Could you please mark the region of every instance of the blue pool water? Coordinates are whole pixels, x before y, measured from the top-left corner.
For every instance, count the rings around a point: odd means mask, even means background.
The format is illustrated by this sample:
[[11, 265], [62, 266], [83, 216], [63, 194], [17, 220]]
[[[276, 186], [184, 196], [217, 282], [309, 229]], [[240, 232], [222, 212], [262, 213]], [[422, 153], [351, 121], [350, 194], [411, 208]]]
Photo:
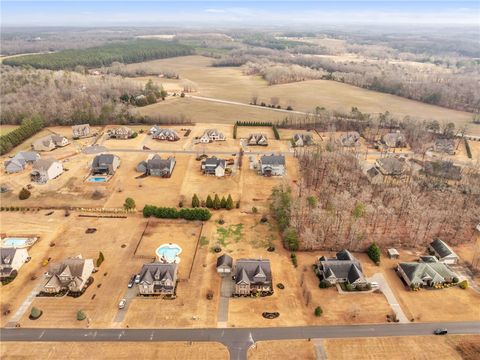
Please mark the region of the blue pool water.
[[167, 244], [159, 247], [156, 251], [157, 256], [160, 258], [163, 256], [167, 262], [172, 263], [174, 262], [177, 255], [181, 253], [181, 249], [178, 245], [174, 244]]
[[107, 180], [107, 178], [103, 177], [91, 177], [87, 180], [90, 182], [106, 182]]
[[5, 237], [2, 242], [5, 247], [16, 247], [14, 248], [21, 247], [25, 247], [29, 240], [28, 238], [27, 238]]

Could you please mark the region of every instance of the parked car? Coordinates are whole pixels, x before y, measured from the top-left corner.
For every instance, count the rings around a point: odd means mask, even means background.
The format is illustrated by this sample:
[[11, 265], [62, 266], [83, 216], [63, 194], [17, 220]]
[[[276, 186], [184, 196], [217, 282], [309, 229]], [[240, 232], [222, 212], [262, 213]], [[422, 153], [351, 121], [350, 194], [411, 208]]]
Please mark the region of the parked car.
[[446, 335], [448, 332], [449, 331], [445, 328], [437, 328], [439, 329], [435, 329], [434, 332], [435, 335]]
[[140, 274], [137, 274], [134, 279], [134, 283], [137, 284], [140, 282]]
[[125, 308], [127, 300], [126, 302], [126, 299], [122, 299], [119, 303], [118, 308], [121, 309]]
[[371, 282], [370, 284], [372, 288], [379, 288], [379, 286], [378, 282]]
[[127, 286], [128, 288], [132, 288], [133, 287], [136, 276], [134, 275], [129, 281]]

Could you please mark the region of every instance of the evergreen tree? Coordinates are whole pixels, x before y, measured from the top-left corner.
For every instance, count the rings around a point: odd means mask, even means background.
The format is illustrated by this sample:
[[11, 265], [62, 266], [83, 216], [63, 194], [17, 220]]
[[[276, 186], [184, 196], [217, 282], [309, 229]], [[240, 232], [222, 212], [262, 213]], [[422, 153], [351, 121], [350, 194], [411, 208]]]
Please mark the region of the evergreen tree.
[[220, 202], [220, 207], [223, 209], [225, 209], [227, 205], [227, 201], [225, 197], [223, 196]]
[[375, 242], [371, 244], [367, 251], [367, 253], [371, 260], [375, 262], [375, 264], [379, 265], [380, 263], [381, 252], [379, 247]]
[[200, 206], [200, 201], [197, 195], [198, 194], [194, 194], [192, 198], [192, 208], [196, 208]]
[[220, 209], [221, 205], [221, 202], [219, 197], [216, 193], [213, 201], [213, 209], [217, 210]]
[[227, 199], [226, 208], [228, 210], [229, 210], [233, 209], [234, 205], [233, 199], [232, 198], [230, 194], [229, 194]]
[[208, 195], [206, 201], [206, 207], [209, 208], [213, 208], [213, 201], [210, 195]]

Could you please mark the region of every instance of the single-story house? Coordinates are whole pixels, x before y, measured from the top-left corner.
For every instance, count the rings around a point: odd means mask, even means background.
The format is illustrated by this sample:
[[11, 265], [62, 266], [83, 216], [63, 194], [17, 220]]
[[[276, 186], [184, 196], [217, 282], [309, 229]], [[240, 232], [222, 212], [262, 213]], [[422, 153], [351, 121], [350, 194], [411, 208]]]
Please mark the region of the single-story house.
[[434, 152], [441, 153], [445, 153], [451, 155], [455, 155], [455, 143], [454, 139], [453, 139], [440, 138], [436, 139], [432, 147]]
[[119, 127], [114, 129], [108, 130], [108, 135], [110, 138], [119, 139], [128, 139], [132, 137], [134, 133], [133, 130], [125, 126], [124, 126]]
[[63, 290], [68, 290], [72, 292], [82, 292], [94, 269], [93, 259], [83, 259], [81, 255], [78, 256], [65, 259], [63, 262], [51, 265], [47, 274], [47, 281], [43, 287], [43, 291], [49, 293], [57, 293]]
[[207, 129], [199, 139], [201, 143], [209, 143], [215, 141], [225, 141], [226, 139], [224, 134], [216, 129]]
[[329, 259], [323, 256], [319, 258], [318, 267], [318, 271], [322, 278], [331, 284], [344, 283], [350, 283], [354, 288], [358, 286], [362, 287], [367, 285], [367, 281], [363, 273], [362, 267], [360, 263], [348, 250], [344, 249], [336, 254], [336, 257]]
[[265, 155], [261, 156], [259, 166], [260, 164], [260, 170], [262, 175], [267, 176], [283, 176], [285, 173], [285, 155], [271, 155]]
[[250, 146], [254, 145], [267, 146], [268, 146], [268, 140], [266, 134], [261, 133], [257, 133], [255, 134], [250, 134], [247, 140], [247, 144]]
[[152, 262], [154, 263], [144, 264], [140, 272], [140, 281], [138, 284], [139, 293], [145, 295], [154, 295], [152, 294], [161, 295], [174, 295], [177, 279], [177, 263], [170, 263]]
[[17, 274], [18, 270], [23, 266], [28, 257], [28, 253], [27, 249], [23, 248], [16, 248], [11, 247], [7, 248], [0, 248], [0, 279], [4, 279]]
[[59, 176], [63, 173], [63, 167], [62, 163], [56, 160], [52, 159], [39, 159], [33, 163], [32, 170], [30, 174], [31, 178], [31, 181], [38, 183], [44, 183], [55, 178]]
[[120, 165], [120, 159], [118, 156], [111, 154], [101, 154], [96, 156], [93, 160], [91, 168], [92, 175], [113, 175]]
[[176, 162], [175, 158], [170, 156], [166, 159], [162, 159], [159, 154], [155, 154], [146, 161], [143, 161], [136, 166], [136, 171], [148, 174], [146, 175], [168, 178], [172, 175]]
[[269, 260], [255, 259], [240, 259], [236, 261], [235, 279], [234, 277], [235, 284], [234, 295], [247, 295], [260, 293], [263, 294], [270, 294], [273, 292], [272, 283], [272, 276], [270, 262]]
[[309, 146], [314, 144], [314, 143], [312, 135], [304, 133], [295, 133], [292, 140], [294, 146], [297, 147]]
[[388, 250], [387, 248], [387, 253], [390, 259], [398, 259], [400, 255], [398, 251], [394, 248], [389, 248]]
[[405, 281], [408, 286], [413, 287], [432, 287], [438, 285], [442, 285], [446, 283], [451, 283], [457, 276], [454, 272], [449, 269], [448, 266], [440, 262], [433, 263], [417, 262], [404, 262], [397, 265], [397, 272], [401, 278]]
[[226, 162], [225, 160], [216, 158], [217, 157], [206, 158], [203, 162], [202, 160], [201, 168], [206, 175], [214, 175], [218, 177], [222, 177], [225, 176]]
[[24, 170], [27, 164], [32, 163], [40, 159], [40, 155], [36, 152], [32, 151], [22, 151], [17, 153], [14, 157], [8, 160], [4, 163], [5, 167], [5, 171], [8, 173], [14, 173], [19, 172]]
[[72, 126], [72, 134], [74, 139], [78, 138], [87, 137], [90, 135], [90, 125], [88, 124], [79, 124], [81, 125], [76, 125]]
[[399, 131], [396, 132], [388, 133], [383, 136], [382, 139], [383, 144], [390, 148], [401, 148], [406, 147], [407, 144], [405, 135]]
[[428, 161], [424, 163], [423, 171], [425, 175], [446, 180], [460, 181], [462, 177], [461, 172], [461, 167], [453, 164], [454, 163], [450, 161], [437, 160], [433, 161]]
[[233, 261], [232, 257], [226, 254], [224, 254], [217, 258], [216, 267], [217, 273], [221, 275], [222, 276], [226, 275], [231, 274], [233, 265]]
[[151, 135], [153, 139], [171, 141], [177, 141], [180, 139], [178, 135], [174, 130], [163, 128], [161, 128], [155, 125], [149, 130], [149, 134]]
[[345, 147], [352, 147], [359, 146], [360, 135], [357, 131], [354, 131], [341, 135], [339, 140], [340, 140], [341, 145]]
[[443, 241], [438, 238], [430, 243], [428, 249], [430, 253], [438, 258], [440, 262], [447, 264], [454, 264], [458, 263], [459, 259], [458, 255]]
[[54, 149], [59, 147], [63, 147], [69, 144], [69, 142], [67, 138], [63, 136], [56, 134], [52, 134], [41, 138], [32, 143], [32, 146], [33, 150], [38, 151], [50, 151]]

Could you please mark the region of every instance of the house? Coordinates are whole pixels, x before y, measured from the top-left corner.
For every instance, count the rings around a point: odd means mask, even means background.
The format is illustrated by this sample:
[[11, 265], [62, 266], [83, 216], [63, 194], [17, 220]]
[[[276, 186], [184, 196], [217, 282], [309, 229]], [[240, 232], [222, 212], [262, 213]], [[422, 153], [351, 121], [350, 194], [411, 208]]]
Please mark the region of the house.
[[221, 275], [222, 276], [226, 275], [231, 274], [232, 270], [233, 262], [233, 258], [226, 254], [224, 254], [217, 258], [216, 267], [217, 273]]
[[438, 262], [438, 260], [435, 256], [431, 255], [421, 255], [419, 258], [419, 262], [428, 263], [434, 263]]
[[457, 275], [448, 268], [448, 266], [443, 263], [439, 262], [425, 263], [427, 262], [405, 262], [397, 264], [397, 273], [405, 282], [408, 286], [417, 288], [420, 287], [433, 287], [435, 286], [453, 282]]
[[270, 262], [269, 260], [253, 259], [240, 259], [236, 261], [235, 279], [235, 285], [234, 294], [238, 296], [243, 295], [245, 296], [253, 294], [261, 294], [265, 295], [273, 293], [272, 282], [272, 278]]
[[226, 162], [225, 160], [216, 158], [217, 157], [206, 158], [203, 162], [202, 160], [201, 168], [206, 175], [214, 175], [218, 177], [222, 177], [225, 176]]
[[353, 132], [349, 132], [345, 134], [341, 135], [339, 140], [342, 146], [347, 147], [355, 147], [360, 145], [360, 135], [358, 132], [354, 131]]
[[0, 278], [2, 280], [11, 276], [15, 276], [20, 268], [21, 268], [26, 261], [28, 257], [28, 253], [27, 249], [23, 248], [16, 248], [11, 247], [7, 248], [0, 248]]
[[336, 257], [329, 259], [323, 256], [319, 258], [318, 271], [322, 278], [331, 284], [344, 283], [350, 283], [354, 288], [359, 287], [363, 287], [367, 285], [367, 281], [363, 273], [362, 267], [359, 261], [347, 250], [342, 250], [336, 254]]
[[258, 133], [256, 134], [250, 134], [247, 140], [247, 144], [250, 146], [258, 145], [261, 146], [268, 146], [268, 140], [266, 135], [262, 133]]
[[423, 173], [428, 176], [446, 180], [456, 181], [460, 181], [462, 177], [461, 174], [461, 167], [453, 164], [454, 163], [450, 161], [438, 160], [433, 161], [428, 161], [424, 163]]
[[31, 178], [31, 181], [38, 183], [44, 183], [55, 178], [59, 176], [63, 173], [63, 167], [62, 163], [53, 159], [39, 159], [33, 163], [32, 170], [30, 174]]
[[180, 139], [177, 133], [173, 130], [169, 129], [161, 128], [155, 125], [149, 130], [149, 134], [151, 135], [153, 139], [171, 141], [177, 141]]
[[455, 252], [443, 241], [439, 239], [436, 239], [429, 244], [428, 249], [431, 255], [436, 256], [440, 262], [447, 264], [455, 264], [459, 262], [459, 258]]
[[140, 281], [138, 284], [139, 293], [143, 295], [174, 295], [177, 279], [177, 263], [170, 263], [152, 262], [154, 263], [144, 264], [140, 272]]
[[260, 164], [260, 170], [262, 175], [267, 176], [283, 176], [285, 173], [285, 155], [271, 155], [265, 155], [261, 156], [259, 166]]
[[101, 154], [96, 156], [93, 160], [91, 168], [92, 175], [113, 175], [120, 165], [120, 159], [118, 156], [111, 154]]
[[298, 133], [296, 134], [294, 134], [292, 141], [292, 142], [295, 147], [300, 147], [313, 145], [314, 143], [312, 136], [310, 134]]
[[432, 148], [434, 152], [441, 153], [445, 153], [451, 155], [455, 155], [455, 143], [454, 139], [439, 138], [435, 140], [435, 142]]
[[81, 255], [65, 259], [63, 262], [51, 265], [47, 274], [47, 280], [43, 287], [43, 291], [49, 293], [57, 293], [63, 290], [67, 290], [71, 292], [82, 292], [84, 289], [94, 269], [94, 264], [92, 259], [83, 259]]
[[382, 139], [383, 144], [390, 148], [399, 148], [406, 147], [406, 139], [404, 135], [404, 134], [399, 131], [396, 132], [388, 133], [383, 136]]
[[224, 134], [216, 129], [207, 129], [199, 139], [201, 143], [209, 143], [215, 141], [225, 141], [226, 139]]
[[386, 182], [388, 179], [393, 180], [403, 180], [407, 179], [406, 173], [408, 168], [405, 159], [401, 158], [393, 157], [384, 157], [376, 160], [374, 167], [370, 168], [366, 173], [369, 180], [373, 183], [379, 183]]
[[82, 124], [80, 125], [76, 125], [72, 126], [72, 130], [73, 138], [75, 139], [79, 138], [86, 137], [90, 136], [90, 125], [88, 124]]
[[394, 248], [389, 248], [388, 250], [387, 248], [387, 253], [390, 259], [398, 259], [400, 255], [398, 251]]
[[12, 158], [8, 160], [4, 163], [5, 167], [5, 171], [8, 173], [15, 173], [24, 170], [27, 164], [32, 163], [39, 159], [40, 159], [40, 155], [36, 152], [32, 151], [23, 151], [18, 153]]
[[63, 136], [56, 134], [52, 134], [41, 138], [33, 142], [32, 146], [33, 150], [38, 151], [50, 151], [54, 149], [59, 147], [63, 147], [69, 144], [69, 142], [67, 138]]
[[117, 128], [109, 130], [108, 134], [110, 138], [119, 139], [127, 139], [132, 138], [134, 133], [133, 130], [127, 127], [123, 126]]
[[157, 176], [167, 178], [171, 176], [176, 163], [175, 157], [169, 157], [166, 159], [162, 159], [157, 153], [145, 161], [143, 161], [136, 166], [136, 171], [144, 173], [151, 176]]

